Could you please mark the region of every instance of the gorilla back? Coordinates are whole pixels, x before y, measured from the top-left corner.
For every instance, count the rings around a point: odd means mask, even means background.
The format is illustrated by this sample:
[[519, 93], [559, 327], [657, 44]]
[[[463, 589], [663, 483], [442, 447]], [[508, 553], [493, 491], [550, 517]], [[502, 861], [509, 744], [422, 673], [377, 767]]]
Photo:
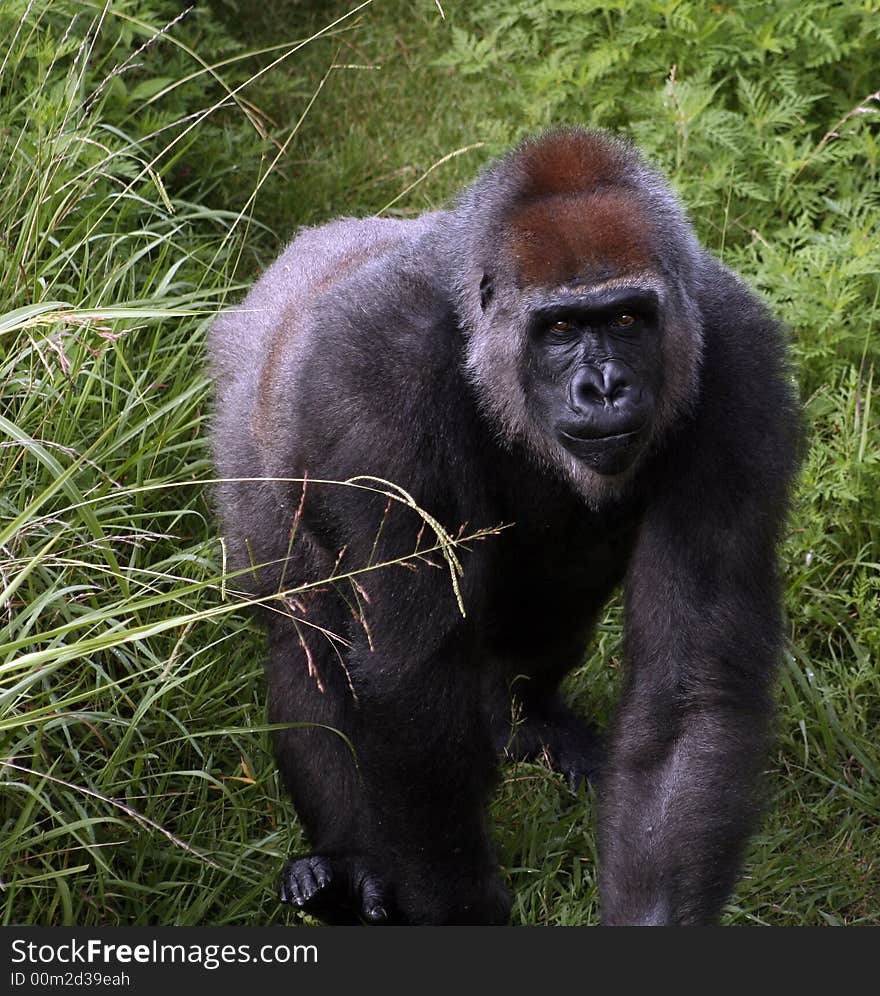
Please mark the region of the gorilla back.
[[[511, 905], [493, 850], [485, 812], [499, 757], [546, 758], [573, 781], [598, 779], [602, 922], [684, 925], [714, 922], [733, 887], [745, 844], [757, 818], [757, 781], [768, 743], [772, 678], [782, 636], [775, 555], [799, 448], [799, 421], [784, 362], [784, 335], [752, 293], [699, 246], [676, 198], [630, 146], [602, 134], [567, 128], [525, 143], [485, 171], [451, 208], [410, 221], [345, 219], [301, 233], [262, 277], [242, 305], [217, 320], [210, 337], [217, 401], [214, 441], [224, 533], [241, 585], [260, 596], [269, 638], [267, 677], [270, 722], [296, 724], [274, 736], [279, 766], [311, 841], [312, 853], [293, 857], [282, 871], [281, 898], [332, 922], [504, 923]], [[624, 586], [626, 680], [615, 719], [602, 739], [558, 697], [559, 682], [583, 657], [596, 616], [618, 585]], [[433, 521], [462, 536], [504, 524], [504, 529], [456, 548], [464, 570], [457, 590], [436, 547]], [[424, 516], [386, 481], [404, 489]]]

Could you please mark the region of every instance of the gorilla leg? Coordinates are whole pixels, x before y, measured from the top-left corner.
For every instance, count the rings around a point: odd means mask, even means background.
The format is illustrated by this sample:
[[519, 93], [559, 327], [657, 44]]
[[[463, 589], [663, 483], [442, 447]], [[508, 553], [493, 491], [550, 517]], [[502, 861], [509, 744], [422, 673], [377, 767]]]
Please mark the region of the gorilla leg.
[[[324, 635], [297, 631], [290, 621], [279, 615], [270, 621], [269, 720], [298, 725], [276, 734], [275, 745], [282, 774], [310, 838], [314, 853], [293, 858], [284, 868], [281, 898], [330, 922], [467, 923], [504, 923], [509, 915], [509, 898], [499, 876], [486, 824], [486, 806], [494, 779], [494, 755], [479, 696], [478, 682], [453, 658], [424, 662], [379, 660], [367, 650], [347, 651], [344, 663]], [[319, 620], [310, 607], [309, 620], [332, 630], [332, 611]]]

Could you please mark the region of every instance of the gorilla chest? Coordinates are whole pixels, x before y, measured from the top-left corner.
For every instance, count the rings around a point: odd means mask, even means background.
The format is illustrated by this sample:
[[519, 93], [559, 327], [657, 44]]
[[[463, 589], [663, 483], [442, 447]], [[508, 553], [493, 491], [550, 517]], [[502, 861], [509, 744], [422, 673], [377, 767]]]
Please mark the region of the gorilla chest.
[[490, 565], [486, 612], [490, 642], [501, 648], [509, 641], [540, 640], [582, 630], [590, 626], [598, 612], [624, 577], [634, 545], [638, 523], [633, 515], [617, 519], [598, 519], [582, 514], [577, 517], [517, 523], [501, 534]]

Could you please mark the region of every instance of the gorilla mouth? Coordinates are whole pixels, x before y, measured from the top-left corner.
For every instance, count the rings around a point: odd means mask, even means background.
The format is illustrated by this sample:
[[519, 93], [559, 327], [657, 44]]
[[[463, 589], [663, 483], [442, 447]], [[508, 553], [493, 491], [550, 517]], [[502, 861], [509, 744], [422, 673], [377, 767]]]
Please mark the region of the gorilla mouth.
[[576, 443], [580, 443], [604, 445], [612, 445], [632, 439], [640, 435], [641, 431], [641, 428], [622, 433], [597, 436], [581, 435], [568, 432], [564, 430], [560, 430], [560, 435], [569, 441]]
[[572, 433], [560, 428], [558, 432], [559, 440], [566, 449], [579, 460], [587, 464], [599, 473], [605, 475], [612, 475], [620, 473], [631, 465], [641, 450], [644, 433], [643, 425], [626, 432], [600, 436], [585, 436]]

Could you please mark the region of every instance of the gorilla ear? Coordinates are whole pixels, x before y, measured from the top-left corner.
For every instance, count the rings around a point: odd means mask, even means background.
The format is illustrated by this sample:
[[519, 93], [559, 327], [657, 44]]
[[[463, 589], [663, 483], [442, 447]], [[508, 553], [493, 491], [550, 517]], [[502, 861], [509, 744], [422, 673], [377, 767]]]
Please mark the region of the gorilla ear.
[[484, 274], [479, 286], [480, 294], [480, 299], [482, 310], [485, 311], [492, 299], [494, 293], [493, 278], [488, 274]]

